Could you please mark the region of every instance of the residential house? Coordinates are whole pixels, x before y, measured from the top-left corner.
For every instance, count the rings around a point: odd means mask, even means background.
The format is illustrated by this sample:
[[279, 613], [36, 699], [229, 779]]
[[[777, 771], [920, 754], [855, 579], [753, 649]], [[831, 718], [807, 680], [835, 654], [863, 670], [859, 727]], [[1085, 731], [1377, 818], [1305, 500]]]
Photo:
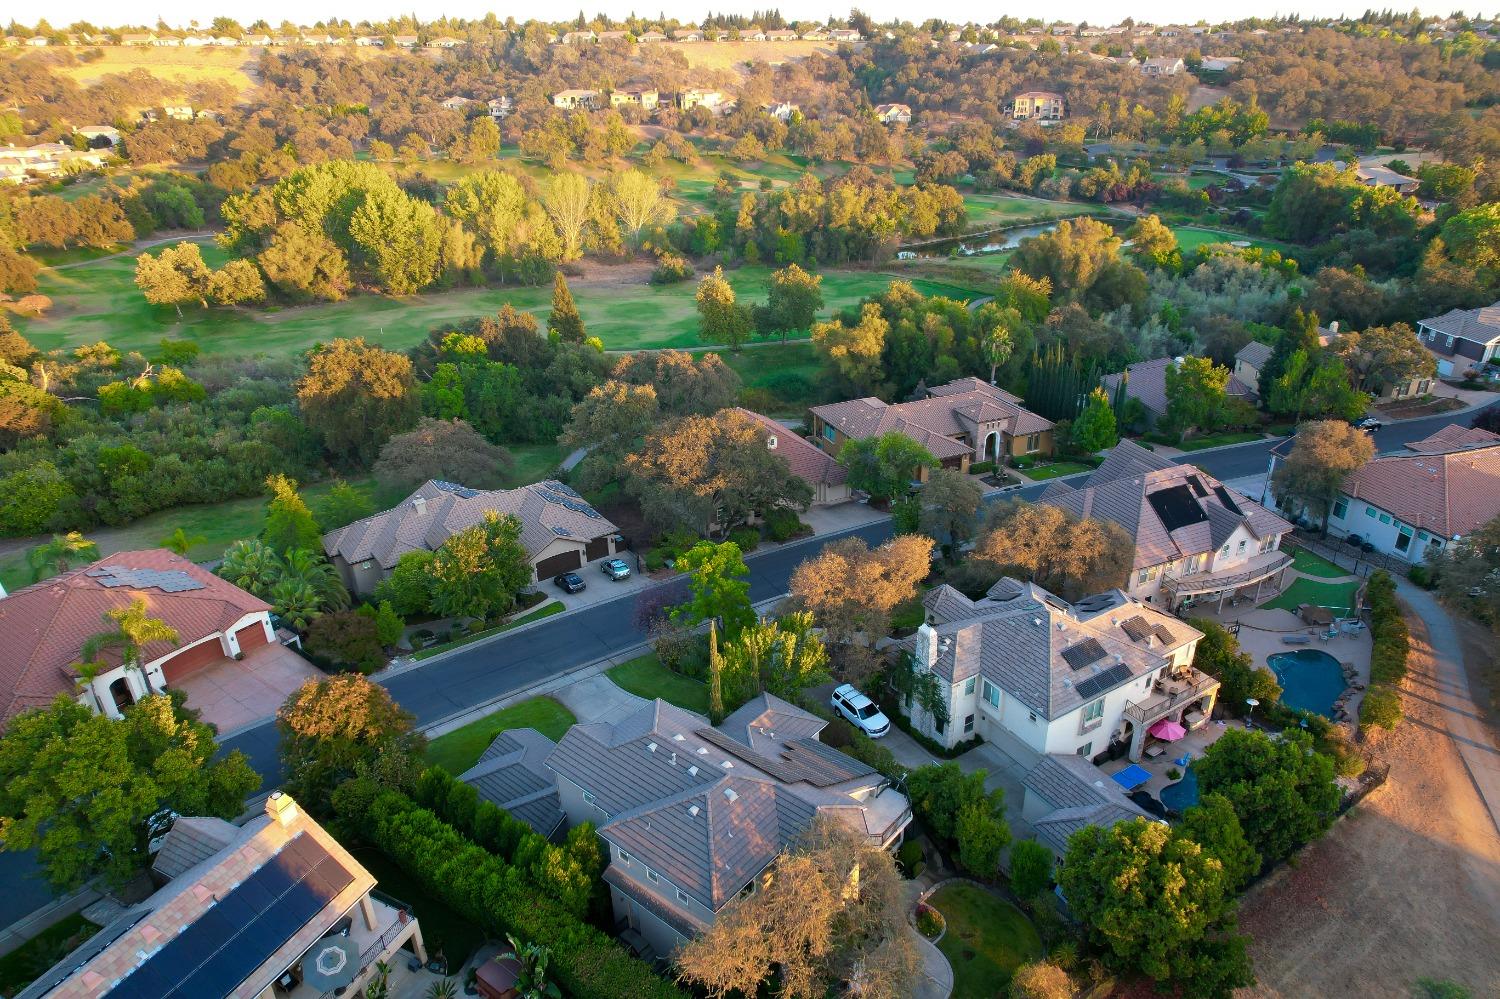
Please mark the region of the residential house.
[[1174, 610], [1188, 603], [1231, 600], [1253, 595], [1257, 604], [1261, 596], [1279, 593], [1291, 559], [1280, 550], [1283, 537], [1293, 529], [1291, 524], [1262, 505], [1231, 490], [1196, 466], [1180, 464], [1125, 439], [1113, 448], [1103, 463], [1078, 486], [1053, 481], [1037, 502], [1058, 507], [1078, 517], [1115, 523], [1132, 539], [1135, 549], [1130, 578], [1122, 583], [1132, 598], [1161, 603]]
[[804, 32], [800, 36], [801, 40], [806, 41], [826, 41], [830, 40], [830, 35], [827, 30], [819, 28], [815, 28]]
[[1419, 564], [1431, 555], [1500, 516], [1500, 436], [1485, 430], [1454, 424], [1427, 438], [1406, 444], [1408, 453], [1377, 457], [1347, 477], [1329, 516], [1329, 533], [1341, 537], [1355, 536], [1372, 544], [1377, 551]]
[[463, 112], [474, 102], [469, 98], [456, 95], [445, 99], [440, 103], [444, 109], [457, 112]]
[[1264, 393], [1260, 381], [1260, 373], [1275, 351], [1272, 346], [1259, 341], [1250, 341], [1235, 354], [1232, 376], [1258, 395]]
[[642, 44], [649, 43], [660, 43], [668, 40], [667, 35], [659, 31], [652, 30], [645, 32], [638, 36], [637, 41]]
[[1381, 165], [1361, 165], [1356, 167], [1356, 177], [1363, 185], [1372, 187], [1381, 186], [1393, 188], [1403, 195], [1411, 195], [1416, 193], [1421, 183], [1419, 179], [1407, 176]]
[[272, 44], [270, 36], [263, 34], [252, 34], [243, 36], [240, 43], [245, 46], [266, 47]]
[[817, 740], [826, 721], [770, 694], [761, 694], [714, 727], [704, 718], [656, 699], [615, 723], [572, 725], [546, 762], [555, 776], [561, 805], [571, 825], [592, 821], [608, 847], [609, 861], [603, 875], [623, 939], [645, 957], [668, 957], [684, 942], [711, 926], [723, 908], [755, 885], [769, 865], [821, 815], [839, 821], [882, 848], [898, 844], [912, 816], [908, 800], [878, 772]]
[[1013, 100], [1009, 109], [1013, 119], [1019, 120], [1023, 119], [1047, 121], [1060, 121], [1066, 116], [1066, 102], [1061, 94], [1049, 91], [1028, 91], [1017, 95]]
[[910, 122], [912, 117], [912, 111], [908, 105], [896, 103], [878, 104], [874, 109], [874, 113], [883, 124], [906, 124]]
[[1055, 36], [1075, 35], [1077, 32], [1077, 26], [1073, 24], [1055, 24], [1050, 28], [1050, 33]]
[[799, 113], [800, 109], [797, 104], [781, 101], [761, 105], [761, 110], [780, 121], [787, 122], [795, 114]]
[[695, 43], [704, 41], [704, 36], [702, 32], [696, 29], [677, 29], [672, 32], [672, 37], [673, 41], [685, 43]]
[[647, 112], [655, 110], [659, 104], [659, 93], [654, 87], [631, 86], [621, 89], [612, 91], [610, 95], [611, 105], [617, 107], [628, 105], [638, 107]]
[[509, 96], [503, 96], [486, 101], [489, 117], [497, 121], [507, 118], [514, 110], [514, 102]]
[[948, 709], [944, 724], [910, 700], [905, 709], [918, 731], [949, 748], [976, 735], [1003, 746], [1020, 745], [1019, 758], [1055, 754], [1093, 759], [1127, 746], [1130, 758], [1138, 761], [1148, 746], [1148, 726], [1167, 718], [1194, 729], [1208, 723], [1220, 683], [1191, 667], [1201, 631], [1116, 589], [1069, 603], [1037, 585], [1005, 577], [977, 601], [944, 583], [922, 598], [927, 618], [915, 635], [896, 644], [913, 657], [914, 668], [935, 675]]
[[133, 47], [149, 47], [155, 44], [155, 35], [151, 33], [123, 33], [120, 37], [122, 46]]
[[794, 30], [788, 29], [772, 29], [764, 32], [761, 40], [768, 41], [793, 41], [798, 40], [798, 34]]
[[554, 94], [552, 100], [555, 107], [567, 109], [582, 109], [591, 110], [596, 107], [600, 96], [600, 91], [588, 89], [567, 89]]
[[416, 46], [419, 40], [417, 35], [409, 34], [399, 34], [393, 36], [393, 41], [396, 46], [402, 48], [412, 48]]
[[29, 37], [25, 40], [24, 44], [29, 47], [47, 47], [49, 44], [49, 39], [45, 36], [38, 35]]
[[678, 106], [684, 112], [700, 106], [716, 114], [726, 107], [726, 98], [724, 94], [715, 90], [704, 90], [692, 88], [681, 91], [678, 96]]
[[355, 47], [383, 47], [384, 41], [382, 37], [365, 35], [355, 37], [354, 41]]
[[610, 30], [598, 32], [598, 39], [600, 43], [612, 41], [628, 41], [629, 37], [629, 32], [622, 30]]
[[753, 27], [741, 31], [740, 38], [743, 41], [763, 42], [767, 40], [766, 33], [758, 28]]
[[1121, 786], [1088, 761], [1077, 755], [1049, 754], [1040, 759], [1024, 777], [1021, 816], [1031, 826], [1037, 840], [1048, 847], [1059, 865], [1065, 858], [1069, 839], [1075, 832], [1088, 826], [1110, 827], [1120, 821], [1151, 817], [1132, 801]]
[[1487, 364], [1493, 364], [1500, 351], [1500, 301], [1489, 306], [1467, 310], [1454, 309], [1442, 315], [1418, 321], [1418, 339], [1436, 356], [1439, 377], [1465, 377]]
[[1206, 72], [1216, 72], [1221, 73], [1236, 69], [1242, 64], [1243, 59], [1239, 57], [1227, 56], [1205, 56], [1202, 60], [1200, 68]]
[[475, 788], [479, 797], [494, 804], [529, 826], [539, 835], [551, 839], [559, 833], [566, 818], [560, 807], [558, 791], [551, 770], [546, 767], [546, 759], [556, 748], [556, 742], [533, 728], [522, 728], [501, 732], [486, 749], [476, 764], [459, 776], [458, 780]]
[[814, 438], [827, 454], [838, 456], [846, 442], [899, 431], [926, 447], [943, 466], [967, 471], [971, 462], [998, 461], [1029, 455], [1051, 455], [1054, 423], [1024, 408], [1018, 397], [971, 376], [924, 391], [925, 398], [891, 405], [871, 396], [812, 408]]
[[162, 110], [165, 117], [173, 120], [186, 121], [190, 121], [194, 119], [195, 115], [192, 107], [187, 105], [164, 105]]
[[509, 490], [478, 490], [447, 482], [429, 479], [399, 505], [325, 534], [323, 547], [350, 591], [366, 595], [392, 571], [401, 555], [414, 550], [436, 551], [451, 535], [483, 522], [488, 513], [513, 515], [521, 523], [521, 541], [539, 581], [616, 554], [617, 529], [569, 487], [552, 479]]
[[76, 134], [82, 136], [89, 141], [91, 146], [95, 145], [97, 141], [102, 141], [110, 148], [118, 147], [121, 137], [120, 131], [112, 126], [102, 125], [89, 125], [73, 129]]
[[[1182, 358], [1160, 358], [1129, 365], [1124, 372], [1106, 375], [1101, 380], [1101, 385], [1112, 400], [1116, 398], [1124, 379], [1124, 397], [1138, 399], [1146, 411], [1148, 423], [1153, 426], [1166, 415], [1168, 407], [1166, 388], [1166, 370], [1181, 362]], [[1255, 390], [1231, 372], [1226, 388], [1226, 393], [1231, 399], [1254, 400]]]
[[862, 41], [861, 33], [855, 29], [839, 28], [829, 30], [828, 35], [829, 39], [836, 42], [845, 42], [852, 43]]
[[1185, 64], [1181, 58], [1171, 57], [1152, 57], [1144, 60], [1139, 67], [1143, 75], [1150, 77], [1161, 77], [1178, 75], [1185, 70]]
[[91, 999], [103, 995], [316, 999], [337, 992], [360, 995], [380, 963], [395, 963], [401, 951], [424, 962], [428, 958], [419, 924], [409, 906], [376, 893], [377, 879], [287, 794], [275, 792], [267, 799], [263, 813], [240, 827], [214, 819], [179, 817], [162, 842], [154, 871], [167, 882], [144, 900], [127, 907], [18, 995], [27, 999]]
[[763, 415], [742, 408], [737, 411], [754, 421], [763, 429], [767, 448], [784, 459], [792, 473], [806, 481], [813, 491], [812, 505], [831, 505], [846, 502], [852, 498], [847, 481], [847, 470], [836, 459], [790, 429]]
[[187, 35], [180, 39], [179, 44], [184, 47], [205, 47], [212, 44], [212, 38], [209, 36], [193, 35]]
[[24, 147], [8, 145], [0, 148], [0, 182], [21, 184], [30, 177], [50, 176], [61, 173], [71, 164], [80, 164], [90, 167], [100, 167], [109, 159], [110, 152], [102, 149], [76, 150], [62, 143], [53, 142]]
[[464, 44], [463, 40], [452, 36], [440, 36], [429, 40], [426, 44], [426, 48], [433, 49], [450, 50]]
[[[65, 694], [112, 718], [149, 693], [159, 693], [196, 671], [275, 641], [268, 603], [168, 550], [123, 551], [16, 591], [0, 601], [0, 710], [0, 727], [21, 711], [48, 706], [59, 694]], [[128, 669], [118, 649], [104, 649], [101, 663], [91, 675], [79, 666], [84, 643], [107, 628], [106, 612], [127, 608], [134, 600], [144, 601], [148, 614], [177, 630], [177, 642], [152, 641], [141, 651], [141, 662]]]
[[571, 31], [564, 33], [561, 37], [561, 43], [565, 45], [571, 45], [590, 44], [597, 43], [598, 39], [596, 33], [590, 30], [584, 31]]

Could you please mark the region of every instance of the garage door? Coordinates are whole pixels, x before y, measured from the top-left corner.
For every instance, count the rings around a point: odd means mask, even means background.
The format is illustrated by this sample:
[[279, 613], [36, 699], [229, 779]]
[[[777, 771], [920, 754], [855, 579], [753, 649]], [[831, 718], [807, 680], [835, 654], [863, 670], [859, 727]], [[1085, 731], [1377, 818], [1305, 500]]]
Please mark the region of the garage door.
[[241, 628], [234, 634], [241, 652], [246, 652], [253, 648], [269, 644], [262, 623], [257, 622]]
[[582, 557], [579, 551], [575, 550], [556, 555], [545, 559], [537, 563], [536, 570], [538, 579], [545, 580], [564, 572], [576, 570], [582, 566]]
[[603, 558], [609, 554], [609, 536], [607, 535], [589, 542], [586, 548], [585, 557], [587, 561], [594, 561]]
[[208, 665], [224, 659], [220, 642], [216, 639], [210, 639], [179, 653], [163, 664], [163, 678], [169, 684], [177, 682], [186, 676]]

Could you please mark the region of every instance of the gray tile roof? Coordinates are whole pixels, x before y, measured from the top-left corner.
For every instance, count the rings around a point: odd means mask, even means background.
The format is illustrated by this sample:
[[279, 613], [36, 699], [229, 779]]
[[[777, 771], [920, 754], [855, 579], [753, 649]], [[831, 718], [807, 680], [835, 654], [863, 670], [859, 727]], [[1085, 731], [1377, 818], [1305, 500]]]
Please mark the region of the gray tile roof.
[[1065, 854], [1069, 837], [1078, 830], [1090, 825], [1109, 826], [1119, 821], [1145, 816], [1145, 812], [1129, 800], [1122, 788], [1086, 759], [1075, 755], [1048, 754], [1023, 779], [1023, 786], [1053, 806], [1054, 810], [1031, 822], [1037, 837], [1060, 855]]
[[521, 544], [533, 558], [559, 537], [583, 544], [615, 533], [618, 529], [569, 487], [551, 479], [510, 490], [477, 490], [438, 480], [428, 480], [399, 505], [326, 534], [322, 540], [327, 556], [341, 556], [351, 564], [373, 559], [384, 569], [392, 568], [401, 555], [414, 550], [436, 550], [452, 535], [482, 522], [488, 513], [513, 514], [521, 524]]
[[827, 724], [825, 720], [768, 693], [762, 693], [726, 717], [719, 727], [722, 732], [754, 750], [761, 752], [775, 752], [781, 744], [790, 740], [815, 739]]
[[535, 729], [526, 728], [501, 732], [485, 751], [476, 765], [457, 778], [474, 787], [481, 798], [502, 808], [543, 836], [550, 837], [564, 820], [556, 784], [544, 762], [557, 745]]
[[[1129, 397], [1139, 399], [1148, 411], [1159, 416], [1165, 415], [1168, 404], [1166, 389], [1166, 369], [1174, 364], [1175, 358], [1160, 358], [1129, 365], [1123, 373], [1117, 373], [1104, 376], [1101, 383], [1112, 399], [1122, 376], [1126, 378], [1125, 394]], [[1232, 398], [1252, 398], [1255, 394], [1253, 388], [1231, 373], [1226, 386], [1226, 394]]]
[[1490, 306], [1468, 310], [1454, 309], [1440, 316], [1421, 320], [1420, 325], [1436, 332], [1484, 344], [1500, 343], [1500, 301]]
[[1259, 341], [1252, 340], [1243, 346], [1235, 355], [1236, 361], [1243, 361], [1258, 372], [1262, 369], [1273, 354], [1273, 347]]
[[237, 840], [241, 834], [239, 827], [219, 818], [185, 816], [176, 820], [166, 835], [152, 864], [152, 870], [166, 879], [176, 878], [188, 870], [209, 859]]

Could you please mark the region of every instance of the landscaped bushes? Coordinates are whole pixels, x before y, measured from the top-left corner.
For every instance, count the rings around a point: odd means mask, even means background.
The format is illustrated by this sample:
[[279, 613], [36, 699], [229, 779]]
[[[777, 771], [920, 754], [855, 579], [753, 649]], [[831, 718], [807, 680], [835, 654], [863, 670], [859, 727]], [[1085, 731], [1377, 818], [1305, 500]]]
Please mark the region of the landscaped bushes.
[[1401, 719], [1400, 699], [1396, 688], [1405, 677], [1410, 646], [1409, 631], [1395, 598], [1395, 582], [1387, 572], [1378, 571], [1370, 577], [1366, 597], [1370, 608], [1373, 643], [1371, 658], [1371, 684], [1362, 701], [1360, 711], [1360, 726], [1362, 730], [1374, 727], [1393, 729]]
[[398, 792], [382, 789], [370, 780], [349, 781], [334, 794], [334, 808], [343, 822], [360, 833], [435, 896], [497, 938], [509, 934], [551, 948], [551, 972], [566, 995], [580, 999], [615, 999], [625, 996], [641, 999], [681, 999], [683, 993], [628, 953], [603, 932], [585, 923], [543, 892], [539, 892], [522, 871], [470, 841], [433, 813]]

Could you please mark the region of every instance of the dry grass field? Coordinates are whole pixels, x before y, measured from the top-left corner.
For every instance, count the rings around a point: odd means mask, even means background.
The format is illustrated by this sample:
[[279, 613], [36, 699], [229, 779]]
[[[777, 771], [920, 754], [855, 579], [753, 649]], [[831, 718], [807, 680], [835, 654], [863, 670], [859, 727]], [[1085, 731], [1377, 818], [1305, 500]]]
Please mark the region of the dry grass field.
[[817, 51], [832, 52], [836, 47], [832, 42], [799, 41], [743, 42], [663, 43], [661, 47], [681, 52], [693, 69], [726, 70], [741, 73], [748, 62], [763, 61], [771, 65], [777, 65], [806, 58]]
[[257, 85], [252, 75], [259, 50], [247, 48], [170, 48], [106, 46], [102, 48], [103, 58], [90, 62], [79, 62], [73, 65], [55, 67], [55, 72], [72, 79], [81, 85], [88, 85], [107, 75], [143, 69], [162, 80], [186, 85], [205, 82], [227, 82], [245, 95]]

